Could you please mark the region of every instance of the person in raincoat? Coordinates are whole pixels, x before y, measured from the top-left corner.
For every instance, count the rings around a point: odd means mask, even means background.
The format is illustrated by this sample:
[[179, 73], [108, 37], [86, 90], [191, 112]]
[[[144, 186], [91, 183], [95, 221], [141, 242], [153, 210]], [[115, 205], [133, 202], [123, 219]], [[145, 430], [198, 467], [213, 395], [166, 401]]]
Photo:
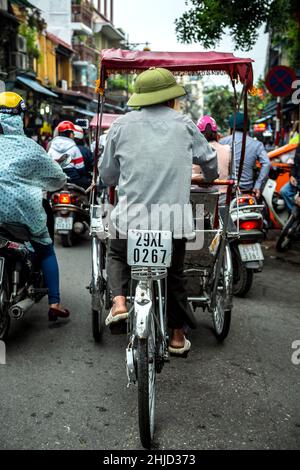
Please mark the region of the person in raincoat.
[[67, 318], [70, 314], [68, 310], [63, 309], [60, 304], [59, 281], [59, 270], [52, 240], [47, 229], [47, 217], [43, 205], [42, 191], [54, 191], [62, 187], [66, 181], [66, 177], [59, 165], [53, 161], [37, 143], [25, 136], [23, 124], [23, 113], [27, 109], [21, 96], [11, 92], [2, 92], [0, 98], [0, 223], [17, 223], [26, 225], [32, 235], [31, 243], [38, 257], [40, 258], [46, 286], [48, 288], [49, 308], [48, 316], [50, 321], [55, 321], [58, 317]]

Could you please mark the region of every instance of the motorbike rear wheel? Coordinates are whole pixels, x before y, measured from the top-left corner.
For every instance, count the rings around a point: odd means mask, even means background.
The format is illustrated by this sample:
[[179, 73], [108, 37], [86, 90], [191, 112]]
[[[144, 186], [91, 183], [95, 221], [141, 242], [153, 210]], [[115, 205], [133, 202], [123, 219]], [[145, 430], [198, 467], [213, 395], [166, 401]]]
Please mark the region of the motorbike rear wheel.
[[246, 268], [236, 248], [232, 250], [233, 272], [233, 295], [240, 297], [245, 297], [250, 290], [252, 286], [253, 280], [253, 270]]
[[284, 252], [288, 250], [291, 246], [291, 238], [296, 230], [297, 226], [298, 225], [297, 220], [294, 214], [291, 214], [291, 215], [286, 224], [283, 228], [278, 240], [276, 244], [276, 250], [279, 252]]
[[4, 273], [4, 276], [2, 286], [0, 292], [0, 340], [4, 341], [7, 338], [10, 326], [9, 306], [8, 304], [9, 300], [9, 285], [7, 273]]

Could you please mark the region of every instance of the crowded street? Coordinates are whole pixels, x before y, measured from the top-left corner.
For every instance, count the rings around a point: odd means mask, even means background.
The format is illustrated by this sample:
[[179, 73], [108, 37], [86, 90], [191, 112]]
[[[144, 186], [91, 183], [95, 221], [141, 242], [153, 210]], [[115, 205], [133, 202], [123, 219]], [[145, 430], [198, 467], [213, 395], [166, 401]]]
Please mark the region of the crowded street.
[[[157, 423], [155, 449], [298, 449], [300, 440], [299, 366], [292, 363], [292, 342], [300, 338], [300, 313], [299, 296], [295, 295], [299, 276], [300, 252], [294, 251], [287, 261], [277, 256], [272, 248], [273, 242], [267, 242], [265, 251], [266, 263], [263, 272], [255, 277], [253, 288], [246, 299], [234, 299], [231, 333], [223, 345], [218, 344], [212, 332], [210, 315], [197, 310], [198, 329], [189, 332], [193, 348], [187, 360], [172, 357], [157, 380]], [[86, 240], [71, 249], [61, 248], [57, 242], [57, 250], [61, 271], [62, 295], [64, 303], [73, 313], [72, 319], [48, 326], [47, 317], [47, 302], [43, 301], [15, 326], [7, 346], [7, 365], [1, 368], [1, 396], [6, 398], [0, 405], [1, 434], [0, 445], [1, 449], [141, 449], [137, 424], [137, 387], [132, 385], [128, 390], [125, 361], [126, 335], [112, 335], [106, 328], [102, 343], [96, 345], [92, 337], [89, 293], [85, 288], [91, 280], [90, 242]]]
[[237, 5], [236, 0], [50, 0], [0, 0], [0, 450], [11, 463], [54, 464], [63, 457], [78, 466], [120, 465], [135, 469], [142, 465], [172, 466], [225, 464], [228, 455], [252, 463], [263, 452], [269, 466], [271, 451], [300, 451], [300, 307], [299, 284], [300, 260], [300, 9], [297, 0], [250, 0]]

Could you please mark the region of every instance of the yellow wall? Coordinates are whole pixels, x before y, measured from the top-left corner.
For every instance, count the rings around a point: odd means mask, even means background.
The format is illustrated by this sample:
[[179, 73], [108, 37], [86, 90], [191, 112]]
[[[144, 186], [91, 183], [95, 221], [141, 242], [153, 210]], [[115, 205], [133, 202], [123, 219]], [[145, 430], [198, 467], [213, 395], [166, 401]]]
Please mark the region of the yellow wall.
[[56, 53], [55, 51], [56, 45], [49, 40], [44, 34], [39, 37], [40, 51], [41, 49], [41, 55], [39, 59], [36, 64], [36, 68], [37, 78], [43, 85], [56, 87]]
[[41, 53], [40, 59], [35, 63], [35, 70], [37, 74], [37, 78], [43, 85], [53, 87], [57, 87], [57, 80], [66, 80], [68, 83], [68, 87], [71, 88], [72, 84], [72, 67], [71, 60], [66, 57], [56, 54], [56, 45], [49, 38], [44, 35], [40, 35], [39, 40], [40, 47]]

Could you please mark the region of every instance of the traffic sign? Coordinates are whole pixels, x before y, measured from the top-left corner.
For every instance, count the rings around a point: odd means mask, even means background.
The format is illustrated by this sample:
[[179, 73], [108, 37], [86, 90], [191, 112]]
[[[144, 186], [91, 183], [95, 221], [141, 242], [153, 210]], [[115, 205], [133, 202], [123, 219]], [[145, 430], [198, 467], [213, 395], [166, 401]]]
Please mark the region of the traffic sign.
[[292, 90], [292, 86], [293, 82], [297, 79], [294, 71], [292, 68], [285, 66], [275, 66], [270, 69], [266, 77], [266, 86], [272, 95], [282, 97], [291, 94]]

